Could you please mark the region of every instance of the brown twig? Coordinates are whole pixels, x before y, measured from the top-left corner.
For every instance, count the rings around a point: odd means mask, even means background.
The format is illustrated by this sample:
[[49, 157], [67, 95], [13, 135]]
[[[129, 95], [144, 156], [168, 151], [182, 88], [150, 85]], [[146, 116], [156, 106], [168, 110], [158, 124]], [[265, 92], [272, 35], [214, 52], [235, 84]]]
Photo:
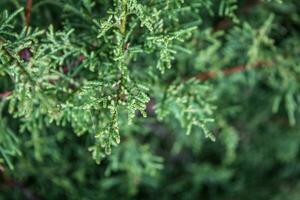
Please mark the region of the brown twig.
[[10, 96], [12, 93], [11, 91], [5, 91], [7, 92], [0, 93], [0, 97], [3, 98]]
[[232, 67], [223, 69], [218, 72], [216, 71], [211, 71], [200, 73], [195, 76], [196, 78], [196, 79], [204, 81], [207, 80], [215, 78], [220, 74], [225, 75], [225, 76], [230, 75], [235, 73], [239, 73], [245, 71], [255, 68], [269, 67], [270, 66], [268, 63], [260, 61], [254, 64], [249, 66], [250, 67], [246, 67], [246, 65], [239, 65]]
[[26, 3], [25, 15], [26, 21], [26, 32], [28, 29], [30, 24], [31, 12], [32, 4], [32, 0], [27, 0]]

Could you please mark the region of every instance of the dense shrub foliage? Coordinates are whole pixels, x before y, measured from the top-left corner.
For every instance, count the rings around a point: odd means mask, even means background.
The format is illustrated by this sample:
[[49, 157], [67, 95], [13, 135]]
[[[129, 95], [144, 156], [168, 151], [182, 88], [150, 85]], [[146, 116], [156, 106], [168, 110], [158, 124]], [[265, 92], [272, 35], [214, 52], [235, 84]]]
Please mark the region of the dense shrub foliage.
[[0, 199], [158, 199], [275, 199], [300, 199], [300, 137], [299, 133], [300, 71], [300, 0], [92, 0], [0, 0]]

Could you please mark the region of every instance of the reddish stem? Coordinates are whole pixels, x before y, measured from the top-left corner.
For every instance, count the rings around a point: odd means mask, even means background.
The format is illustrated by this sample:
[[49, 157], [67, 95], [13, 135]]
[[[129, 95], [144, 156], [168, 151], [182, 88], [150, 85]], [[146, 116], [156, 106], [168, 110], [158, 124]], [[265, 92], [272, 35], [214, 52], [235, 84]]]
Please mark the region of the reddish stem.
[[26, 5], [25, 12], [26, 24], [28, 30], [28, 28], [30, 23], [31, 13], [32, 4], [32, 0], [27, 0]]
[[[241, 72], [246, 71], [250, 69], [257, 68], [265, 67], [269, 67], [268, 63], [264, 62], [260, 61], [262, 62], [258, 62], [253, 65], [252, 65], [248, 68], [244, 65], [238, 65], [233, 67], [227, 68], [221, 70], [221, 73], [224, 75], [230, 75], [232, 74]], [[198, 73], [200, 74], [196, 75], [196, 79], [205, 81], [206, 80], [212, 79], [216, 77], [220, 72], [212, 71], [207, 71], [209, 72]]]
[[11, 91], [5, 91], [7, 92], [0, 93], [0, 97], [3, 98], [10, 96], [12, 93]]

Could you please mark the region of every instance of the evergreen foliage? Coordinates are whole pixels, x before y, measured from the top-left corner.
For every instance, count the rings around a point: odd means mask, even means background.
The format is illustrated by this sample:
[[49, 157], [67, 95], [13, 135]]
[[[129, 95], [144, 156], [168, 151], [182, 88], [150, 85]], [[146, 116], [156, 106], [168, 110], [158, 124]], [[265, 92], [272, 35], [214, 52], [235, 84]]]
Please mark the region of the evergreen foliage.
[[299, 133], [300, 73], [300, 1], [294, 0], [133, 0], [41, 0], [31, 1], [1, 0], [0, 6], [0, 199], [64, 199], [156, 199], [158, 193], [161, 199], [300, 199], [300, 182], [297, 177], [300, 173], [299, 156], [300, 140]]

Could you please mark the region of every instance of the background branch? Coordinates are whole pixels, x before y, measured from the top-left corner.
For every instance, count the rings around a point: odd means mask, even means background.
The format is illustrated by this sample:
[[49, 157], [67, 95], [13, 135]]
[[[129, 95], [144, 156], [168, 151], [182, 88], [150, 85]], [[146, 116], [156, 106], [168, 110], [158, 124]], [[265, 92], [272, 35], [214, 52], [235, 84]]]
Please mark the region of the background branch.
[[25, 30], [28, 30], [28, 28], [30, 24], [31, 12], [32, 4], [32, 0], [27, 0], [26, 5], [25, 13], [26, 23], [26, 27], [27, 29]]
[[267, 63], [262, 61], [260, 61], [248, 67], [245, 65], [239, 65], [228, 68], [225, 68], [219, 71], [209, 71], [197, 74], [195, 77], [199, 80], [203, 80], [203, 81], [215, 78], [220, 74], [225, 75], [229, 75], [242, 72], [255, 68], [260, 68], [267, 67], [271, 66]]

